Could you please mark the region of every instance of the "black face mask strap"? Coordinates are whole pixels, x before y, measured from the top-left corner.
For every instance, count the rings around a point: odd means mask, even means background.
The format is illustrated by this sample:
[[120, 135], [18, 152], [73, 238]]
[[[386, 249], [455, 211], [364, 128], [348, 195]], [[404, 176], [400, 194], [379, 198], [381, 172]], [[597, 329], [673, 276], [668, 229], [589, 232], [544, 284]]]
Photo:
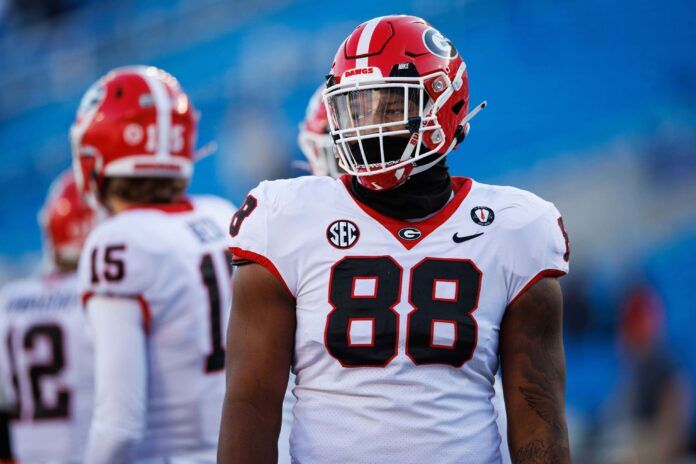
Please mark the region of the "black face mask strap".
[[359, 184], [356, 177], [351, 177], [350, 188], [352, 193], [359, 201], [369, 206], [382, 214], [393, 218], [402, 220], [423, 218], [440, 210], [450, 199], [452, 192], [451, 180], [446, 160], [444, 159], [431, 168], [419, 174], [413, 176], [404, 184], [391, 190], [380, 192], [368, 189]]

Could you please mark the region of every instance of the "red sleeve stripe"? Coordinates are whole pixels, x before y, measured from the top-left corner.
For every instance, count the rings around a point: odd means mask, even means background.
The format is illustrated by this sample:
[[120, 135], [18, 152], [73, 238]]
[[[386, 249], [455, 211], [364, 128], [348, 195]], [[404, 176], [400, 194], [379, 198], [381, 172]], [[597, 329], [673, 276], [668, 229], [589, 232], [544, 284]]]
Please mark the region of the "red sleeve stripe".
[[152, 322], [152, 315], [147, 300], [141, 295], [136, 295], [135, 298], [140, 304], [143, 317], [143, 324], [146, 335], [150, 333]]
[[[150, 309], [146, 299], [141, 295], [121, 295], [106, 293], [102, 295], [109, 297], [124, 298], [135, 299], [139, 304], [142, 312], [143, 322], [143, 328], [145, 332], [149, 334], [151, 328], [152, 320], [151, 310]], [[82, 298], [83, 311], [84, 309], [86, 312], [88, 300], [98, 294], [92, 291], [83, 293]]]
[[94, 296], [94, 292], [89, 291], [82, 294], [81, 300], [83, 309], [84, 310], [86, 311], [87, 305], [87, 303], [92, 296]]
[[236, 247], [230, 247], [229, 250], [232, 254], [234, 259], [244, 259], [253, 262], [262, 266], [277, 277], [282, 283], [288, 293], [289, 293], [294, 300], [295, 296], [285, 281], [275, 265], [266, 257], [262, 255]]
[[555, 269], [546, 269], [538, 273], [511, 299], [507, 306], [507, 308], [513, 305], [516, 300], [520, 297], [532, 286], [537, 282], [542, 279], [548, 277], [560, 277], [565, 275], [567, 272]]

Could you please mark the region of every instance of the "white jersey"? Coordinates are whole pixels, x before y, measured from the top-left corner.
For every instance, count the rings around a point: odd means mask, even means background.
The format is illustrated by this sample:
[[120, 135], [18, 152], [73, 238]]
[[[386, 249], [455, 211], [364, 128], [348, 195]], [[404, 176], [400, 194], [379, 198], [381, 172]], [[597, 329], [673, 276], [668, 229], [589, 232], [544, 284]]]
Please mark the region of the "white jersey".
[[253, 190], [232, 221], [233, 255], [262, 264], [279, 277], [296, 300], [297, 321], [293, 370], [296, 375], [294, 418], [290, 450], [295, 463], [349, 462], [354, 463], [398, 462], [403, 463], [499, 463], [500, 436], [492, 403], [494, 377], [498, 367], [498, 347], [500, 324], [506, 308], [528, 287], [543, 276], [560, 276], [568, 272], [568, 250], [559, 213], [552, 204], [520, 189], [487, 185], [463, 178], [453, 178], [454, 196], [442, 210], [424, 221], [410, 222], [388, 218], [356, 201], [348, 190], [348, 178], [307, 177], [263, 183]]
[[[196, 197], [189, 201], [173, 205], [130, 209], [108, 219], [92, 231], [82, 253], [79, 271], [83, 298], [88, 308], [90, 299], [98, 296], [117, 297], [138, 301], [142, 308], [146, 337], [147, 384], [144, 431], [132, 454], [133, 459], [174, 456], [204, 450], [215, 450], [218, 438], [221, 408], [225, 389], [224, 366], [225, 329], [227, 325], [231, 300], [231, 273], [228, 248], [227, 226], [233, 207], [227, 201], [214, 197]], [[97, 405], [95, 410], [99, 412], [99, 366], [97, 366]], [[113, 379], [114, 388], [119, 388], [118, 379]], [[123, 339], [124, 347], [130, 340]], [[88, 321], [92, 318], [88, 309]], [[120, 388], [132, 388], [122, 384]]]
[[93, 401], [92, 354], [86, 331], [85, 321], [79, 298], [76, 273], [62, 275], [58, 274], [19, 281], [7, 285], [0, 294], [0, 350], [5, 366], [3, 372], [11, 381], [18, 410], [11, 423], [11, 430], [14, 454], [18, 461], [30, 463], [51, 462], [77, 462], [81, 461], [90, 421]]
[[502, 381], [500, 371], [496, 376], [494, 383], [494, 388], [495, 392], [492, 401], [496, 415], [496, 422], [501, 438], [501, 442], [499, 448], [501, 456], [500, 464], [511, 464], [511, 459], [507, 436], [507, 415], [506, 406], [504, 400], [504, 392], [502, 386]]

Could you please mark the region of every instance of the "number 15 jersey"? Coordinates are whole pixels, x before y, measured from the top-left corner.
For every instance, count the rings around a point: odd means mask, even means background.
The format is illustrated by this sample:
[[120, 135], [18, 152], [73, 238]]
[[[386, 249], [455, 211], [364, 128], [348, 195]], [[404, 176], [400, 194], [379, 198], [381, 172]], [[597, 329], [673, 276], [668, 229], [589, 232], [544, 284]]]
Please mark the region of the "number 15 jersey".
[[453, 178], [454, 196], [442, 210], [424, 221], [408, 222], [386, 217], [352, 198], [347, 175], [342, 180], [314, 177], [261, 183], [231, 220], [232, 254], [262, 264], [279, 277], [296, 300], [297, 323], [293, 367], [296, 377], [294, 417], [291, 440], [292, 461], [301, 464], [330, 462], [469, 463], [498, 463], [500, 438], [491, 401], [495, 374], [498, 368], [499, 327], [506, 308], [533, 283], [544, 276], [559, 276], [567, 273], [569, 251], [560, 215], [552, 204], [520, 189], [487, 185], [464, 178]]
[[[87, 309], [87, 321], [92, 326], [95, 339], [100, 336], [89, 310], [89, 301], [95, 297], [115, 297], [137, 301], [142, 309], [146, 342], [142, 353], [130, 339], [121, 336], [122, 344], [102, 348], [122, 351], [127, 347], [130, 354], [146, 360], [146, 386], [122, 377], [100, 376], [100, 372], [110, 373], [109, 366], [99, 365], [101, 357], [96, 351], [95, 367], [96, 402], [88, 453], [108, 448], [100, 444], [99, 439], [114, 429], [127, 430], [130, 436], [137, 430], [142, 437], [132, 452], [133, 460], [170, 457], [215, 448], [219, 430], [221, 405], [224, 395], [224, 345], [231, 298], [230, 271], [228, 265], [226, 222], [234, 207], [226, 201], [212, 196], [196, 196], [189, 200], [163, 205], [140, 205], [109, 218], [92, 231], [82, 252], [79, 270], [81, 292]], [[135, 424], [128, 423], [132, 418], [127, 409], [109, 399], [110, 392], [127, 389], [133, 398], [145, 397], [145, 404], [134, 408], [145, 411]]]

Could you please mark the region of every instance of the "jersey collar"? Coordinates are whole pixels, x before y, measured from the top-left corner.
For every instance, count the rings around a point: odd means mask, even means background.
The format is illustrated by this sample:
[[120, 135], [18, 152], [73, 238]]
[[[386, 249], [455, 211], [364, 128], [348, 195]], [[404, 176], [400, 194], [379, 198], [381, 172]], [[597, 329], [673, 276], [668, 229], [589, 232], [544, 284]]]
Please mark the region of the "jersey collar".
[[[386, 229], [408, 250], [413, 248], [452, 216], [467, 196], [472, 186], [472, 179], [463, 177], [452, 177], [451, 179], [454, 196], [444, 207], [432, 216], [426, 219], [419, 221], [408, 221], [392, 218], [382, 214], [356, 199], [350, 189], [350, 175], [343, 175], [341, 180], [349, 195], [358, 206], [367, 214], [382, 225]], [[415, 229], [421, 234], [417, 237], [410, 240], [404, 238], [399, 232], [407, 229]]]

